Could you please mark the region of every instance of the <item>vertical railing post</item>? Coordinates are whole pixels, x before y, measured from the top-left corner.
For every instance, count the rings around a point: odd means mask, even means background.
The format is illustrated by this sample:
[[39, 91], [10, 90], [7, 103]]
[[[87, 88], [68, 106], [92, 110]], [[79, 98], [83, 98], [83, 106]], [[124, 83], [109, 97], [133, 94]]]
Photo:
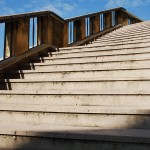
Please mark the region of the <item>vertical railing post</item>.
[[80, 40], [80, 20], [76, 20], [78, 21], [74, 21], [74, 39], [73, 37], [74, 41], [76, 41]]
[[74, 41], [77, 41], [85, 38], [85, 18], [82, 18], [84, 19], [74, 21]]
[[139, 21], [137, 19], [133, 18], [131, 18], [130, 21], [131, 24], [138, 23]]
[[94, 16], [90, 17], [90, 34], [94, 34], [100, 32], [100, 15], [96, 15], [98, 16]]
[[[45, 43], [54, 45], [58, 47], [63, 47], [63, 45], [68, 45], [68, 28], [67, 24], [65, 25], [51, 16], [52, 15], [48, 14], [47, 15], [39, 17], [38, 18], [38, 45]], [[67, 37], [64, 37], [64, 32], [66, 34], [65, 36]]]
[[107, 12], [109, 13], [105, 13], [103, 14], [104, 20], [104, 29], [108, 29], [108, 28], [112, 27], [112, 12]]
[[116, 26], [117, 24], [128, 25], [128, 16], [125, 12], [121, 10], [117, 10], [115, 13], [116, 21]]
[[67, 47], [68, 45], [68, 38], [69, 40], [68, 30], [69, 26], [67, 21], [65, 24], [64, 22], [63, 33], [63, 47]]
[[[8, 46], [7, 43], [12, 43], [11, 48], [12, 46], [11, 50], [12, 48], [11, 54], [12, 52], [12, 56], [15, 56], [13, 55], [17, 56], [23, 53], [29, 49], [29, 18], [22, 18], [24, 19], [20, 19], [12, 22], [11, 31], [12, 29], [11, 34], [12, 37], [7, 40], [11, 40], [10, 41], [5, 43], [6, 47]], [[7, 39], [7, 36], [6, 37]]]
[[42, 18], [41, 17], [37, 17], [37, 45], [41, 45], [43, 43], [43, 39], [42, 36], [43, 38], [42, 33]]
[[80, 21], [80, 29], [81, 27], [80, 31], [81, 37], [80, 38], [81, 40], [84, 39], [86, 34], [84, 33], [86, 32], [85, 25], [85, 18], [82, 18]]

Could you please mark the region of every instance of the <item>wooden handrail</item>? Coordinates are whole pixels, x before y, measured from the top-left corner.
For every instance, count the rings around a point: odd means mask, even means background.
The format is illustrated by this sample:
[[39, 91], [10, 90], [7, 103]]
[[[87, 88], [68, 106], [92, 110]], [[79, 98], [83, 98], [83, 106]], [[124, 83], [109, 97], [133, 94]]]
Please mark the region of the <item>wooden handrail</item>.
[[53, 52], [58, 50], [55, 46], [48, 44], [43, 44], [37, 47], [32, 48], [30, 51], [26, 51], [26, 52], [16, 57], [17, 56], [14, 56], [10, 58], [0, 62], [0, 78], [4, 78], [4, 76], [5, 72], [20, 65], [21, 62], [28, 62], [30, 58], [34, 57], [32, 56], [37, 56], [38, 54], [46, 51]]
[[119, 8], [115, 8], [107, 10], [97, 12], [84, 15], [70, 18], [69, 18], [64, 21], [71, 22], [69, 21], [74, 21], [82, 19], [82, 18], [91, 17], [102, 14], [107, 13], [114, 11], [122, 10], [123, 11], [129, 15], [131, 17], [140, 20], [138, 21], [143, 21], [143, 20], [132, 14], [128, 12], [125, 8], [121, 7], [117, 7]]
[[0, 16], [0, 23], [13, 21], [16, 20], [23, 18], [29, 17], [30, 18], [43, 16], [47, 15], [51, 15], [60, 21], [64, 22], [66, 21], [55, 13], [51, 11], [41, 11], [39, 12], [34, 12], [22, 14], [11, 15], [7, 16]]

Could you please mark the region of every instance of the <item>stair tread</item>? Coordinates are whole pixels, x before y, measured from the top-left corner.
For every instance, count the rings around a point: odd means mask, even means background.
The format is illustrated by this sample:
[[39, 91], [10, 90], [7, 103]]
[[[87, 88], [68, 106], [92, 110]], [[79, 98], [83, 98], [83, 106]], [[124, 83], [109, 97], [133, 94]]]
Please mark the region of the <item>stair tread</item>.
[[17, 112], [32, 112], [37, 113], [35, 112], [50, 113], [63, 113], [80, 114], [102, 114], [125, 115], [141, 115], [143, 114], [150, 115], [150, 110], [149, 106], [145, 107], [128, 107], [122, 106], [124, 107], [120, 107], [112, 106], [114, 107], [108, 106], [55, 106], [40, 104], [42, 105], [36, 105], [28, 104], [30, 105], [24, 104], [7, 104], [1, 103], [0, 107], [0, 111], [5, 111], [12, 112], [10, 111]]
[[76, 78], [78, 77], [74, 78], [53, 78], [43, 79], [44, 78], [39, 79], [41, 78], [37, 79], [33, 78], [34, 79], [0, 79], [0, 83], [35, 83], [50, 82], [93, 82], [97, 81], [95, 82], [107, 81], [105, 82], [109, 81], [107, 82], [112, 81], [150, 81], [150, 77], [147, 75], [143, 76], [145, 75], [142, 75], [138, 77], [137, 76], [129, 77], [127, 75], [123, 77], [101, 77], [97, 78], [99, 77], [94, 77], [94, 79], [91, 75], [91, 78], [81, 77], [83, 78]]
[[12, 124], [4, 123], [0, 125], [0, 135], [20, 136], [40, 137], [51, 138], [56, 138], [71, 139], [90, 140], [114, 141], [127, 142], [146, 143], [150, 143], [150, 130], [138, 129], [104, 129], [92, 127], [80, 127], [64, 126], [60, 126], [40, 125], [34, 125], [16, 124]]
[[24, 90], [0, 90], [0, 95], [3, 94], [26, 94], [24, 95], [28, 94], [31, 95], [29, 94], [40, 95], [46, 94], [51, 95], [150, 95], [150, 93], [148, 91], [144, 91], [144, 88], [143, 90], [134, 92], [135, 91], [124, 91], [126, 92], [118, 91], [114, 92], [110, 91], [106, 91], [94, 90], [90, 89], [92, 90], [81, 90], [83, 89], [77, 90], [72, 90], [62, 89], [64, 90], [60, 89], [54, 90], [55, 89], [47, 90], [32, 90], [28, 89], [30, 90], [22, 89]]

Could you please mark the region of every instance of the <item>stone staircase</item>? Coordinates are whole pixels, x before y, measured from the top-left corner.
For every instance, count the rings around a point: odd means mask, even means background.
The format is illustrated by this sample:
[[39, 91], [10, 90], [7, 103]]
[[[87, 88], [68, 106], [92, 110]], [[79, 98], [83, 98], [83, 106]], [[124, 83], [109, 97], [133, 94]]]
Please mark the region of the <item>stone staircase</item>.
[[127, 26], [112, 32], [96, 40], [91, 44], [84, 46], [61, 48], [56, 52], [46, 52], [30, 59], [29, 63], [20, 64], [17, 69], [11, 70], [6, 72], [5, 79], [0, 79], [0, 149], [7, 150], [16, 150], [21, 149], [26, 150], [30, 149], [75, 150], [100, 150], [98, 149], [107, 150], [150, 150], [150, 21], [145, 22], [139, 23]]

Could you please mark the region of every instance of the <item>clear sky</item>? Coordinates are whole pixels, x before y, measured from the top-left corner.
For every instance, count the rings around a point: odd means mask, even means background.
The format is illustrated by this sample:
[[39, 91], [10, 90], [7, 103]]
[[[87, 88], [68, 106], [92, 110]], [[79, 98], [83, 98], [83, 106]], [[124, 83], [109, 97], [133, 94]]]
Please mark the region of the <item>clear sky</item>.
[[[85, 14], [103, 10], [118, 7], [123, 7], [140, 18], [144, 20], [150, 20], [150, 0], [0, 0], [0, 16], [7, 15], [17, 14], [22, 13], [40, 11], [44, 10], [48, 10], [53, 11], [59, 15], [64, 18], [67, 18]], [[0, 25], [0, 43], [2, 39], [2, 35], [3, 25]], [[2, 54], [1, 49], [1, 48], [3, 44], [1, 44], [0, 49], [0, 55]]]

